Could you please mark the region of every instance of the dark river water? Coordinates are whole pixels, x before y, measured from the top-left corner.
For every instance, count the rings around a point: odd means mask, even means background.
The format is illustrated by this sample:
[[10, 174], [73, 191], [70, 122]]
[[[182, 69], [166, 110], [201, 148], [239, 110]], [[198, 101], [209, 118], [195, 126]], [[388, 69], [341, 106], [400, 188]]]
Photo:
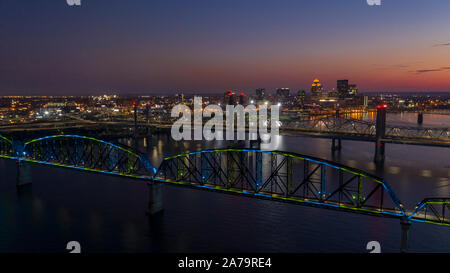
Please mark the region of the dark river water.
[[[365, 245], [370, 241], [380, 241], [382, 252], [399, 252], [401, 228], [398, 220], [348, 213], [224, 194], [168, 185], [164, 185], [164, 213], [151, 221], [145, 214], [148, 200], [147, 186], [144, 182], [119, 177], [102, 175], [55, 167], [32, 165], [31, 170], [33, 184], [18, 191], [15, 186], [16, 168], [14, 161], [0, 158], [0, 252], [68, 252], [65, 245], [70, 241], [80, 241], [82, 252], [368, 252]], [[378, 167], [372, 162], [374, 149], [373, 143], [344, 141], [341, 153], [332, 154], [330, 140], [304, 137], [282, 136], [277, 139], [278, 149], [332, 160], [379, 175], [384, 177], [407, 208], [412, 208], [418, 202], [427, 197], [450, 197], [450, 149], [446, 148], [387, 144], [387, 157], [384, 166]], [[410, 232], [410, 252], [450, 252], [450, 227], [419, 223], [413, 223]], [[140, 150], [146, 151], [154, 164], [158, 165], [164, 156], [207, 148], [227, 146], [226, 142], [176, 142], [163, 135], [154, 135], [150, 140], [140, 140]], [[450, 127], [450, 116], [425, 115], [424, 125]], [[388, 116], [388, 121], [414, 125], [416, 119], [414, 114], [394, 114]]]

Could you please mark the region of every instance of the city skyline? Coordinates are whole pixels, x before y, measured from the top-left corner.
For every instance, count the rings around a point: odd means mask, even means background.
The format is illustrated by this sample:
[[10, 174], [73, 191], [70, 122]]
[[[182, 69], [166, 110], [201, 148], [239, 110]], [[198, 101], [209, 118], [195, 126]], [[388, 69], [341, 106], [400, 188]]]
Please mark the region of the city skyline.
[[2, 0], [0, 4], [0, 15], [5, 19], [0, 32], [0, 95], [85, 95], [109, 92], [121, 94], [173, 94], [179, 92], [204, 94], [209, 93], [221, 94], [225, 90], [236, 89], [253, 92], [261, 87], [271, 90], [288, 86], [292, 90], [303, 89], [309, 92], [313, 79], [319, 78], [327, 90], [336, 88], [336, 80], [347, 79], [357, 84], [360, 92], [425, 92], [450, 90], [450, 64], [445, 61], [450, 59], [450, 32], [448, 14], [450, 2], [443, 0], [424, 1], [414, 0], [383, 1], [381, 6], [373, 7], [360, 0], [344, 1], [252, 1], [195, 1], [188, 3], [181, 1], [111, 1], [107, 3], [85, 0], [80, 7], [70, 7], [63, 1], [22, 1]]

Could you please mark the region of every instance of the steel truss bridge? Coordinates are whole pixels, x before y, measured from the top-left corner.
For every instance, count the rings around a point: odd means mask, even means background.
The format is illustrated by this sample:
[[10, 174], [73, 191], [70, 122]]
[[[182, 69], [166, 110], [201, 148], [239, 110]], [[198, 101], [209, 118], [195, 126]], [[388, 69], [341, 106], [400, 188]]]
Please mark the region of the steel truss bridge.
[[303, 205], [378, 216], [399, 218], [403, 222], [422, 222], [450, 226], [450, 198], [426, 198], [414, 208], [407, 210], [389, 185], [384, 179], [360, 170], [329, 161], [305, 155], [278, 151], [265, 151], [253, 149], [220, 149], [192, 152], [164, 158], [159, 167], [154, 167], [145, 155], [126, 147], [89, 137], [74, 135], [55, 135], [34, 139], [26, 142], [12, 141], [0, 135], [0, 157], [17, 161], [19, 172], [22, 165], [27, 162], [127, 177], [141, 180], [153, 185], [172, 184], [245, 196], [294, 203]]
[[[284, 121], [280, 129], [289, 132], [308, 135], [335, 138], [339, 138], [353, 140], [372, 141], [376, 141], [376, 123], [355, 119], [348, 119], [332, 117], [325, 117], [312, 120], [290, 121]], [[386, 143], [409, 144], [440, 146], [446, 146], [450, 147], [450, 128], [436, 128], [397, 126], [385, 124], [385, 133], [382, 141]]]
[[[314, 137], [377, 142], [377, 127], [376, 123], [354, 119], [348, 119], [329, 116], [310, 120], [294, 120], [282, 121], [280, 128], [281, 134], [303, 135]], [[151, 128], [165, 130], [170, 130], [172, 122], [153, 122], [137, 121], [135, 124], [132, 120], [110, 121], [71, 120], [69, 121], [61, 121], [42, 123], [35, 123], [16, 125], [1, 125], [0, 128], [3, 132], [13, 133], [22, 132], [56, 131], [60, 132], [85, 129], [90, 130], [111, 130], [123, 128], [129, 129], [135, 127], [134, 130]], [[382, 138], [378, 139], [384, 143], [407, 144], [433, 146], [450, 147], [450, 128], [415, 127], [399, 126], [385, 124]]]

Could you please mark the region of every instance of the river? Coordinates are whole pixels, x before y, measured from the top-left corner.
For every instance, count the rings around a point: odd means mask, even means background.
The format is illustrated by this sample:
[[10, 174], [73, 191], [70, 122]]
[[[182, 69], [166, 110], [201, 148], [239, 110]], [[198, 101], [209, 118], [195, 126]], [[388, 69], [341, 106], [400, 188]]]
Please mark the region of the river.
[[[382, 252], [398, 252], [400, 245], [400, 225], [398, 220], [342, 212], [224, 194], [168, 185], [164, 186], [164, 214], [150, 221], [145, 214], [147, 206], [147, 185], [141, 181], [47, 166], [32, 165], [31, 171], [33, 184], [18, 191], [15, 185], [16, 166], [14, 161], [0, 159], [0, 252], [68, 252], [65, 248], [68, 241], [80, 241], [82, 252], [368, 252], [365, 245], [370, 241], [380, 241]], [[383, 167], [377, 167], [373, 162], [373, 143], [350, 141], [343, 141], [342, 152], [332, 154], [330, 140], [295, 136], [280, 136], [277, 140], [279, 150], [301, 153], [334, 161], [384, 177], [408, 209], [426, 197], [450, 197], [450, 148], [386, 144], [387, 157]], [[410, 252], [450, 252], [450, 227], [419, 223], [413, 223], [410, 232]], [[204, 142], [200, 141], [176, 142], [158, 134], [148, 140], [140, 139], [140, 150], [147, 152], [155, 166], [166, 156], [200, 149], [227, 146], [226, 142]], [[450, 127], [450, 115], [425, 114], [423, 127]], [[388, 114], [388, 123], [412, 126], [417, 126], [417, 114], [400, 114]]]

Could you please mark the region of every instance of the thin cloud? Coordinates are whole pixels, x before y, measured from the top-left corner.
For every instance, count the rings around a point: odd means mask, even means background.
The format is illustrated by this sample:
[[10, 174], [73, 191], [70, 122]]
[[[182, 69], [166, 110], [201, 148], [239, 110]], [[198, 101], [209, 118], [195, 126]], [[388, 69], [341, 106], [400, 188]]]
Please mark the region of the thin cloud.
[[438, 72], [449, 70], [450, 70], [450, 67], [441, 67], [441, 68], [425, 69], [420, 70], [416, 70], [415, 72], [420, 74], [421, 73]]
[[443, 43], [439, 44], [435, 44], [434, 47], [441, 47], [450, 46], [450, 43]]

